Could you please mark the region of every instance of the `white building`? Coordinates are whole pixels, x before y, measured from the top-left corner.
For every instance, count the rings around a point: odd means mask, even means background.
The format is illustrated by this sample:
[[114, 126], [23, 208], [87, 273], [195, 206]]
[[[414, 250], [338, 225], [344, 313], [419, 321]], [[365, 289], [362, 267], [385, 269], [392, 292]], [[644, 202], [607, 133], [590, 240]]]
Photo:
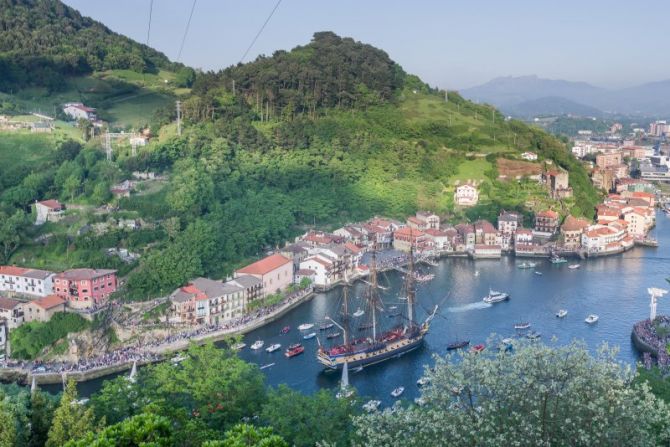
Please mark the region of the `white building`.
[[530, 161], [536, 161], [538, 158], [537, 154], [533, 152], [525, 152], [520, 156], [524, 159]]
[[457, 187], [454, 197], [454, 201], [457, 205], [462, 206], [473, 206], [477, 204], [478, 200], [478, 192], [477, 188], [470, 184], [465, 184]]
[[97, 118], [95, 109], [88, 107], [81, 103], [66, 103], [63, 108], [63, 112], [75, 120], [82, 119], [91, 121], [95, 121]]
[[300, 271], [309, 271], [313, 272], [312, 278], [315, 286], [325, 287], [331, 285], [338, 280], [334, 277], [334, 265], [332, 261], [325, 256], [320, 254], [317, 254], [306, 259], [300, 263]]
[[5, 292], [9, 295], [27, 295], [39, 297], [44, 297], [53, 293], [53, 281], [54, 273], [48, 271], [24, 268], [12, 266], [0, 266], [0, 292]]
[[22, 304], [21, 302], [7, 298], [0, 297], [0, 320], [5, 320], [9, 330], [19, 327], [24, 321], [24, 316]]
[[56, 222], [62, 219], [65, 208], [58, 200], [49, 200], [36, 202], [35, 207], [36, 217], [35, 224], [40, 225], [49, 222]]

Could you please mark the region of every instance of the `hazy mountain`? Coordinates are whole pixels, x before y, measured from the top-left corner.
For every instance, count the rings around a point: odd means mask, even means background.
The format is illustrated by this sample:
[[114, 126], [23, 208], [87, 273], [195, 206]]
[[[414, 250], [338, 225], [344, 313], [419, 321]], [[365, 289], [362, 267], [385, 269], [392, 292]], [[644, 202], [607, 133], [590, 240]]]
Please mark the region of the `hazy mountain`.
[[586, 105], [562, 97], [552, 96], [528, 100], [509, 106], [505, 106], [503, 110], [507, 113], [516, 116], [526, 118], [530, 118], [542, 115], [573, 115], [593, 117], [601, 117], [605, 114], [599, 109]]
[[[661, 116], [670, 115], [670, 80], [649, 83], [623, 89], [605, 89], [583, 82], [543, 79], [536, 76], [522, 76], [520, 77], [504, 77], [496, 78], [482, 85], [462, 90], [460, 94], [469, 99], [493, 104], [509, 113], [522, 116], [532, 113], [539, 114], [552, 114], [561, 109], [564, 113], [574, 114], [595, 115], [593, 108], [602, 112], [640, 115]], [[564, 102], [558, 102], [559, 98]]]

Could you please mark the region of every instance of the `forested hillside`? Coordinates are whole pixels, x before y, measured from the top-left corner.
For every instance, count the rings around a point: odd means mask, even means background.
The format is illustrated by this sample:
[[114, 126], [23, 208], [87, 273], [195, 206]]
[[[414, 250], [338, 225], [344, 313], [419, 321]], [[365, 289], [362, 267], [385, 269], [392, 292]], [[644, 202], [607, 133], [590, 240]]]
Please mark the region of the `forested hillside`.
[[57, 0], [0, 0], [0, 91], [8, 91], [27, 86], [41, 86], [57, 91], [67, 76], [85, 74], [95, 71], [115, 69], [130, 69], [137, 72], [155, 72], [160, 68], [175, 68], [164, 54], [110, 30], [102, 24], [87, 17]]

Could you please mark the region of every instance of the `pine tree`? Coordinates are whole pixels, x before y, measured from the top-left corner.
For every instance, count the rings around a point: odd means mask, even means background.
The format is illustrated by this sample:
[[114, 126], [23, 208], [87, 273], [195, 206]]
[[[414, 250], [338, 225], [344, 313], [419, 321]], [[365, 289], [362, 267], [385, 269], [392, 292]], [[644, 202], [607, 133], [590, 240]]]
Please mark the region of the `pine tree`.
[[48, 433], [48, 438], [45, 447], [60, 447], [70, 440], [80, 439], [90, 431], [95, 431], [96, 427], [94, 417], [93, 410], [78, 403], [76, 385], [74, 380], [69, 380], [64, 391], [58, 408], [55, 410], [51, 428]]
[[55, 404], [54, 399], [48, 397], [44, 392], [38, 390], [32, 393], [30, 403], [30, 438], [29, 447], [41, 447], [45, 445], [50, 427], [54, 416]]

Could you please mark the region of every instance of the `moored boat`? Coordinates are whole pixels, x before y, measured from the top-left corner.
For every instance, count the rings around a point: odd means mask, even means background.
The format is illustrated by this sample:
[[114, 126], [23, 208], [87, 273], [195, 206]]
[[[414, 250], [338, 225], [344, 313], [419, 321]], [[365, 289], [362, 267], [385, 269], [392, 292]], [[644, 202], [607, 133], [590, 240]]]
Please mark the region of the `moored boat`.
[[490, 289], [488, 295], [483, 298], [483, 301], [488, 304], [492, 304], [508, 300], [509, 298], [509, 294], [504, 292], [497, 291]]
[[597, 322], [599, 320], [599, 316], [595, 314], [591, 314], [586, 317], [585, 322], [589, 324], [593, 324]]
[[568, 311], [564, 309], [561, 309], [556, 313], [556, 317], [561, 318], [565, 317], [568, 313]]
[[399, 386], [392, 391], [391, 394], [392, 397], [397, 398], [403, 394], [405, 389], [404, 387], [400, 386]]
[[514, 324], [514, 328], [518, 330], [528, 329], [531, 325], [531, 323], [529, 322], [519, 322]]
[[304, 339], [306, 340], [311, 339], [316, 337], [316, 332], [311, 332], [311, 333], [304, 335], [303, 338]]
[[260, 367], [261, 370], [263, 370], [271, 367], [275, 365], [275, 363], [268, 363], [270, 364], [265, 364]]
[[285, 352], [285, 357], [290, 358], [301, 354], [304, 352], [304, 348], [301, 344], [297, 343], [299, 344], [294, 344], [289, 346]]
[[424, 376], [424, 377], [419, 378], [417, 381], [417, 385], [421, 387], [426, 385], [430, 383], [430, 379], [429, 378]]
[[301, 331], [306, 331], [314, 327], [314, 324], [310, 323], [304, 323], [297, 327]]
[[552, 256], [550, 260], [551, 263], [554, 264], [560, 264], [567, 263], [568, 261], [566, 258], [558, 256]]
[[572, 270], [578, 269], [582, 266], [579, 264], [572, 264], [567, 267]]
[[261, 340], [257, 340], [251, 345], [251, 349], [253, 350], [257, 350], [261, 349], [264, 345], [264, 342]]
[[537, 264], [533, 262], [524, 261], [524, 262], [517, 264], [517, 268], [522, 269], [530, 269], [536, 267]]
[[543, 274], [542, 272], [538, 271], [534, 271], [534, 274], [540, 276], [544, 275]]
[[238, 351], [243, 349], [246, 347], [246, 343], [240, 342], [232, 345], [231, 348], [234, 350], [238, 350]]
[[485, 348], [485, 345], [483, 344], [478, 344], [474, 346], [471, 349], [472, 352], [478, 353], [482, 352]]
[[339, 337], [341, 334], [341, 332], [335, 332], [331, 333], [328, 333], [326, 336], [327, 339], [333, 339]]
[[287, 334], [290, 330], [290, 326], [285, 326], [285, 328], [284, 326], [280, 332], [283, 335]]
[[266, 348], [266, 352], [271, 353], [276, 351], [280, 349], [281, 348], [281, 344], [275, 343]]
[[447, 345], [447, 350], [454, 350], [461, 349], [468, 346], [470, 342], [469, 340], [461, 340], [463, 341], [459, 341], [453, 342]]
[[365, 313], [362, 309], [358, 308], [356, 312], [353, 313], [353, 316], [356, 317], [360, 317], [364, 315]]
[[324, 323], [319, 326], [319, 330], [323, 330], [322, 331], [330, 329], [335, 326], [334, 325], [333, 323]]

